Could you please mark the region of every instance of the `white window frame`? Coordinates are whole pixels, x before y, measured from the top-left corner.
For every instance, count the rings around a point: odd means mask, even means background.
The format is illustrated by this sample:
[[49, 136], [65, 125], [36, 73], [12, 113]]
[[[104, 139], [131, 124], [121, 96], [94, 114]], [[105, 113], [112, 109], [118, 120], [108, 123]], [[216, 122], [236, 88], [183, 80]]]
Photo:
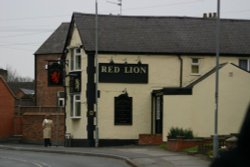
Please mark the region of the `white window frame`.
[[[60, 97], [59, 99], [58, 97], [58, 106], [61, 107], [65, 107], [65, 99]], [[60, 105], [61, 104], [63, 105]]]
[[[57, 106], [60, 107], [65, 107], [65, 100], [64, 95], [64, 91], [58, 91], [57, 94]], [[62, 101], [62, 105], [60, 105], [61, 103]]]
[[82, 60], [80, 59], [82, 59], [81, 52], [82, 54], [82, 49], [78, 47], [74, 48], [71, 49], [70, 62], [70, 70], [73, 71], [80, 71], [81, 69], [82, 64]]
[[[200, 59], [198, 58], [192, 58], [191, 61], [191, 74], [194, 75], [200, 75]], [[197, 67], [198, 68], [198, 72], [196, 73], [197, 72], [193, 72], [193, 67]], [[197, 60], [197, 62], [194, 62], [194, 60]]]
[[[250, 72], [250, 58], [240, 58], [239, 61], [239, 67], [245, 70]], [[243, 61], [241, 60], [246, 61], [247, 61], [247, 69], [245, 69], [241, 67], [240, 66], [240, 61]]]
[[[70, 117], [73, 119], [77, 119], [81, 118], [81, 95], [79, 94], [71, 94], [70, 97]], [[76, 111], [76, 106], [78, 102], [80, 106], [79, 107], [79, 111]], [[76, 114], [79, 113], [79, 115]], [[78, 97], [79, 99], [76, 98]]]

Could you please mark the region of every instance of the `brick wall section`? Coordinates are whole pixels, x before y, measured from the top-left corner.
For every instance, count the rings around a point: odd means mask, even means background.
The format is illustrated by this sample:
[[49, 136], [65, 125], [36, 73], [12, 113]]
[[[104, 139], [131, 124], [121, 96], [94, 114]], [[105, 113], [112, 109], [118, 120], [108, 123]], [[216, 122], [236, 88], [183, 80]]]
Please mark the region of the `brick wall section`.
[[139, 145], [158, 145], [163, 143], [162, 139], [162, 135], [160, 134], [140, 134], [139, 137]]
[[4, 140], [8, 138], [13, 135], [13, 123], [15, 104], [15, 99], [13, 95], [9, 89], [5, 81], [0, 77], [0, 140]]
[[53, 54], [49, 55], [35, 55], [35, 72], [36, 98], [36, 105], [39, 106], [57, 106], [57, 92], [60, 91], [64, 91], [64, 88], [62, 87], [58, 87], [54, 86], [52, 87], [48, 87], [48, 76], [46, 68], [45, 70], [45, 65], [48, 64], [48, 61], [61, 59], [60, 58], [61, 56], [61, 54]]
[[[23, 123], [23, 142], [30, 143], [43, 144], [43, 139], [42, 124], [45, 114], [49, 112], [27, 112], [23, 114], [22, 125]], [[64, 142], [64, 128], [65, 130], [64, 123], [65, 119], [64, 117], [64, 113], [62, 112], [53, 112], [51, 113], [50, 114], [52, 119], [54, 123], [54, 126], [52, 132], [52, 144], [58, 144], [62, 145]]]
[[14, 127], [13, 131], [13, 135], [22, 135], [22, 116], [16, 115], [14, 117], [13, 123], [14, 121], [14, 126], [13, 129]]
[[167, 142], [167, 149], [171, 151], [183, 151], [184, 149], [200, 145], [201, 144], [204, 142], [202, 139], [169, 139]]

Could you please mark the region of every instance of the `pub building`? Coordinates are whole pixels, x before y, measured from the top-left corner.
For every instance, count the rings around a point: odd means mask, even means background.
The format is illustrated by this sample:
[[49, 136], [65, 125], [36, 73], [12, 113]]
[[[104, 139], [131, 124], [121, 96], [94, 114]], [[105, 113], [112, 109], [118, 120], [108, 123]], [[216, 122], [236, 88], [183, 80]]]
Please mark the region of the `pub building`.
[[[129, 16], [98, 15], [98, 54], [96, 62], [95, 46], [95, 14], [73, 13], [66, 41], [64, 57], [62, 56], [65, 66], [66, 117], [65, 122], [66, 134], [71, 136], [71, 146], [94, 146], [97, 138], [99, 146], [110, 145], [130, 144], [137, 143], [141, 134], [160, 135], [163, 141], [167, 141], [167, 135], [171, 127], [190, 128], [197, 137], [208, 137], [213, 135], [214, 115], [215, 67], [215, 30], [216, 20], [211, 18], [171, 17]], [[245, 110], [250, 101], [250, 48], [248, 44], [250, 40], [250, 20], [242, 20], [221, 19], [220, 75], [219, 104], [219, 135], [237, 133], [245, 114]], [[98, 83], [96, 79], [96, 69], [98, 70]], [[95, 102], [98, 95], [98, 103]], [[98, 69], [95, 63], [98, 62]]]

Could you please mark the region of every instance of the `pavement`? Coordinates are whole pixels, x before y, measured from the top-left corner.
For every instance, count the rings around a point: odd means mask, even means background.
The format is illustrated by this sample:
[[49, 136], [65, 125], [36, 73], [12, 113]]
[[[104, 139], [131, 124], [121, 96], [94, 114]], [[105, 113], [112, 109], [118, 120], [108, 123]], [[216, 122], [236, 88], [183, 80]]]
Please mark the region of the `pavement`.
[[119, 159], [126, 161], [130, 166], [135, 167], [194, 167], [209, 167], [211, 160], [201, 155], [190, 155], [185, 153], [175, 152], [168, 151], [158, 146], [141, 146], [133, 145], [127, 146], [105, 147], [94, 148], [82, 147], [69, 147], [59, 146], [45, 147], [41, 145], [20, 144], [16, 144], [0, 143], [0, 149], [16, 150], [21, 151], [45, 152], [52, 153], [71, 154], [87, 156], [94, 156]]

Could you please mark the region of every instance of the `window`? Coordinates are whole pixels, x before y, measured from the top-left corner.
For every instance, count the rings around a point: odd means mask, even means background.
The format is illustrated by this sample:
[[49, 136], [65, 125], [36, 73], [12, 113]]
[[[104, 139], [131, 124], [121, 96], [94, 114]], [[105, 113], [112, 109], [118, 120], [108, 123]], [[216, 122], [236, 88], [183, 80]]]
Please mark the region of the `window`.
[[191, 71], [192, 74], [199, 74], [199, 59], [197, 58], [192, 58]]
[[250, 59], [239, 59], [239, 67], [247, 71], [250, 71]]
[[58, 106], [60, 107], [64, 107], [65, 105], [64, 92], [57, 92], [57, 96]]
[[64, 98], [59, 98], [58, 101], [58, 106], [60, 107], [64, 107], [65, 103], [65, 102]]
[[70, 110], [71, 108], [70, 112], [71, 110], [70, 116], [73, 118], [79, 118], [81, 115], [81, 99], [80, 95], [71, 95], [70, 98]]
[[81, 48], [74, 48], [73, 50], [72, 48], [70, 59], [70, 67], [71, 71], [81, 70]]

